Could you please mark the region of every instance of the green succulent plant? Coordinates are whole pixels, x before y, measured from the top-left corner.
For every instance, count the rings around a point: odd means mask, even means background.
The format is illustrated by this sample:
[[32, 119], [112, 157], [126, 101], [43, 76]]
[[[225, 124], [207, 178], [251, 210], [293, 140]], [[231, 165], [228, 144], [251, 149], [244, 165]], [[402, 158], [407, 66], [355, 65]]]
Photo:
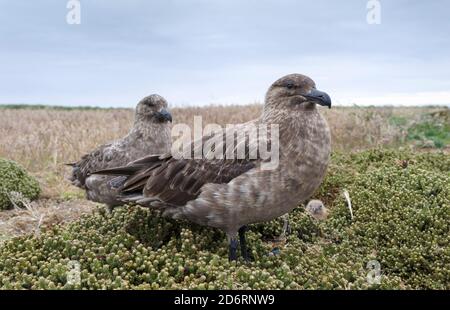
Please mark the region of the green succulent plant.
[[20, 206], [22, 202], [21, 200], [25, 199], [32, 200], [37, 198], [41, 192], [38, 181], [35, 178], [28, 174], [26, 170], [14, 161], [4, 159], [0, 158], [0, 210], [12, 208], [14, 203]]
[[[37, 236], [20, 237], [4, 242], [0, 249], [0, 288], [9, 289], [277, 289], [450, 289], [450, 173], [448, 156], [443, 153], [412, 154], [407, 151], [372, 150], [351, 154], [334, 154], [329, 172], [315, 198], [324, 200], [330, 211], [328, 218], [323, 221], [314, 220], [301, 206], [289, 214], [291, 230], [285, 243], [278, 244], [276, 240], [281, 233], [282, 223], [280, 219], [250, 226], [248, 241], [254, 259], [250, 263], [228, 261], [226, 237], [221, 231], [188, 223], [162, 218], [157, 212], [135, 206], [120, 207], [110, 215], [101, 209], [67, 226], [55, 226]], [[345, 188], [350, 193], [354, 216], [352, 220], [346, 202], [340, 193]], [[379, 264], [380, 272], [373, 277], [371, 262]], [[75, 261], [79, 277], [75, 282], [71, 277]], [[273, 247], [279, 247], [279, 254], [273, 254]]]

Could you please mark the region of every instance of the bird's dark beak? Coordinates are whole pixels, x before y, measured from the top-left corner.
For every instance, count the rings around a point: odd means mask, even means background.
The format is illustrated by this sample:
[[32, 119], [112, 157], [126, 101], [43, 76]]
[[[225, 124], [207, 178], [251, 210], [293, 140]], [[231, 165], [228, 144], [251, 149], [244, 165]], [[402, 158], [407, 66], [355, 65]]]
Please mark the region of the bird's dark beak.
[[164, 108], [158, 112], [157, 111], [156, 116], [159, 121], [168, 121], [172, 122], [172, 117], [170, 113], [165, 109]]
[[313, 89], [303, 96], [323, 106], [328, 106], [330, 109], [331, 107], [331, 100], [330, 96], [326, 93], [315, 89]]

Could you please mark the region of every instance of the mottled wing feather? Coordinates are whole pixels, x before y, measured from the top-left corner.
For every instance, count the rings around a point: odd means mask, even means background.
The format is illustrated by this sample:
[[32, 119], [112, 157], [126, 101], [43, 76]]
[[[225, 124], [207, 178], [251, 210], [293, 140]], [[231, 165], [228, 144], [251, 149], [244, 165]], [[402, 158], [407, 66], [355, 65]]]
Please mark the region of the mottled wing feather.
[[92, 152], [83, 156], [80, 160], [72, 165], [72, 171], [71, 175], [69, 179], [73, 184], [81, 188], [86, 188], [86, 179], [94, 172], [101, 169], [114, 164], [114, 160], [120, 162], [125, 155], [116, 152], [114, 155], [114, 159], [107, 151], [114, 145], [111, 143], [100, 146]]
[[69, 179], [73, 184], [79, 187], [84, 188], [85, 186], [85, 182], [90, 173], [91, 172], [102, 168], [97, 166], [97, 162], [101, 161], [101, 159], [104, 147], [108, 147], [105, 145], [98, 148], [92, 152], [88, 154], [83, 155], [80, 160], [72, 165], [72, 171], [71, 175]]
[[[246, 145], [244, 158], [240, 159], [189, 159], [185, 158], [177, 159], [168, 154], [157, 156], [148, 156], [133, 162], [125, 167], [122, 167], [97, 171], [101, 174], [127, 175], [128, 177], [122, 188], [122, 193], [126, 195], [140, 191], [143, 192], [145, 197], [153, 197], [167, 204], [181, 206], [194, 199], [198, 196], [203, 185], [210, 183], [226, 183], [240, 175], [256, 167], [258, 163], [258, 159], [251, 159], [249, 155], [249, 150], [258, 142], [257, 138], [252, 140], [247, 135], [244, 140]], [[235, 135], [233, 147], [235, 148], [241, 143]], [[206, 136], [202, 139], [204, 143], [210, 136]], [[226, 131], [222, 132], [224, 142], [225, 140]], [[194, 149], [191, 154], [194, 155]]]
[[178, 159], [171, 158], [167, 160], [156, 169], [148, 169], [139, 175], [140, 183], [134, 183], [132, 187], [126, 181], [123, 191], [127, 192], [139, 190], [143, 190], [146, 197], [155, 197], [166, 203], [174, 205], [182, 205], [198, 196], [202, 186], [208, 183], [226, 183], [245, 172], [255, 167], [255, 162], [249, 160], [237, 162], [228, 162], [225, 160], [206, 160]]

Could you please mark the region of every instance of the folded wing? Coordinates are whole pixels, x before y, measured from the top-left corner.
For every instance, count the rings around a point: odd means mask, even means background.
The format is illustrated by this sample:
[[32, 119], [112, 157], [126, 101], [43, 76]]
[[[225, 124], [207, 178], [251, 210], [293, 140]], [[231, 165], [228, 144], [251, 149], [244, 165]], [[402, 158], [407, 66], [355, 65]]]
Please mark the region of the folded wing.
[[[198, 196], [203, 185], [210, 183], [227, 183], [238, 176], [258, 166], [260, 161], [253, 151], [258, 149], [258, 136], [248, 134], [244, 125], [241, 129], [245, 134], [235, 134], [228, 130], [202, 137], [202, 143], [191, 143], [191, 156], [185, 156], [181, 158], [176, 158], [169, 154], [161, 155], [151, 155], [133, 162], [123, 167], [102, 170], [94, 173], [113, 175], [123, 175], [128, 177], [122, 186], [121, 191], [124, 196], [138, 194], [144, 197], [150, 197], [165, 203], [176, 206], [181, 206], [194, 199]], [[209, 152], [219, 149], [220, 158], [210, 158], [205, 154], [199, 159], [194, 159], [195, 149], [209, 143]], [[232, 134], [232, 144], [227, 145], [227, 137]], [[244, 151], [240, 157], [238, 148]], [[233, 154], [232, 158], [227, 158], [226, 154]], [[210, 143], [213, 138], [215, 143]]]

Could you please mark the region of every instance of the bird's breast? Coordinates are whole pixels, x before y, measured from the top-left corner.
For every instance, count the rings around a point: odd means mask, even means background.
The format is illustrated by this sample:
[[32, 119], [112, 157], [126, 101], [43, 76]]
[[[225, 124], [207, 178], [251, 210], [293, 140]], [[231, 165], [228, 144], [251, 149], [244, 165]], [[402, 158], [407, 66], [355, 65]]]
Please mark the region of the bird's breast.
[[320, 185], [326, 173], [331, 152], [331, 145], [330, 132], [326, 120], [318, 113], [316, 115], [301, 123], [301, 127], [292, 128], [293, 132], [289, 143], [283, 144], [284, 141], [280, 141], [280, 162], [279, 173], [284, 176], [286, 183], [286, 194], [291, 196], [293, 201], [297, 204], [310, 197]]

